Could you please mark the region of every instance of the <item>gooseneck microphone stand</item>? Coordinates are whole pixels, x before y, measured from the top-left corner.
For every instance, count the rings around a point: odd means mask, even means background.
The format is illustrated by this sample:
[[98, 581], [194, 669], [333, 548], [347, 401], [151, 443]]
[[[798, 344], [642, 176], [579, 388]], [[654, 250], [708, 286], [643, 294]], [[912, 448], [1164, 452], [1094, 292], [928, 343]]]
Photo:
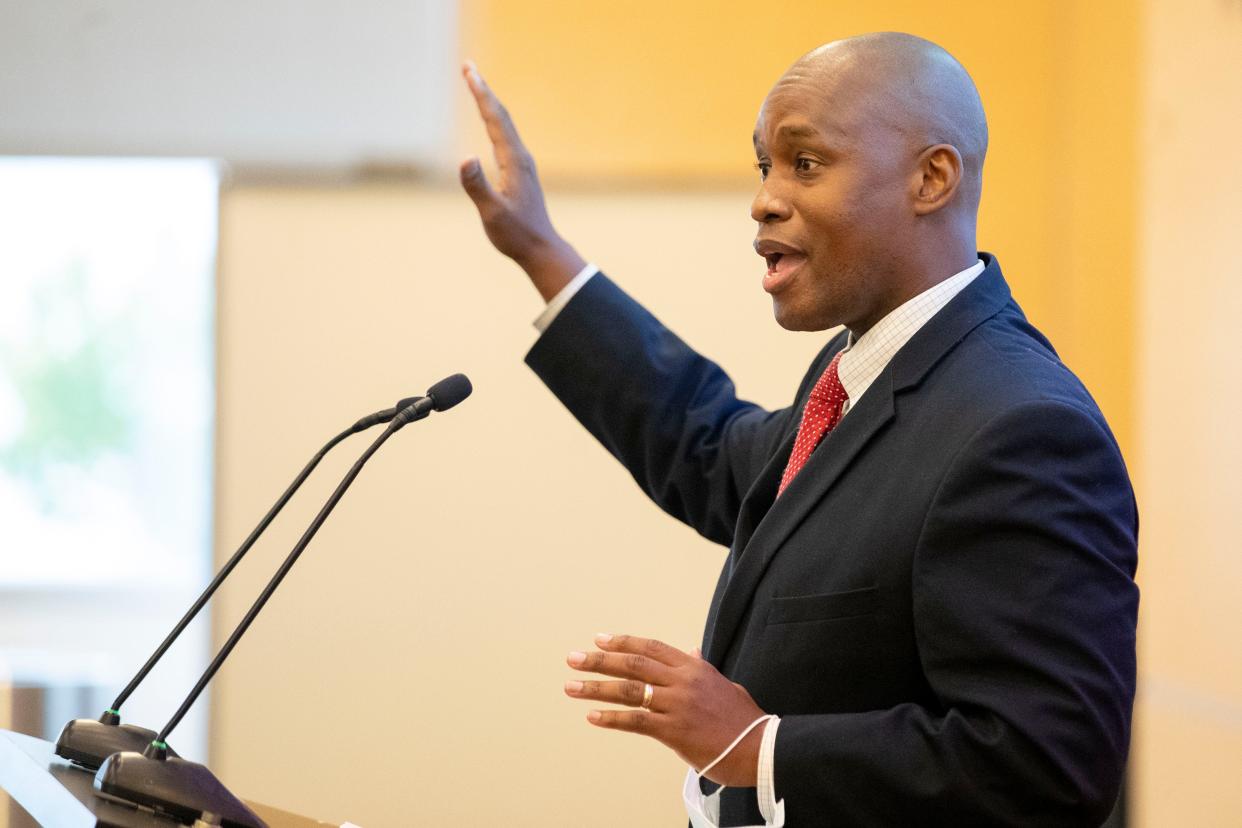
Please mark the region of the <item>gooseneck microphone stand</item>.
[[336, 435], [316, 453], [231, 557], [216, 574], [197, 599], [128, 684], [98, 719], [75, 719], [65, 725], [57, 741], [55, 753], [75, 764], [95, 772], [107, 756], [122, 751], [141, 751], [157, 736], [154, 731], [131, 724], [121, 724], [120, 708], [160, 660], [173, 643], [196, 616], [329, 451], [345, 439], [378, 424], [391, 421], [397, 413], [422, 398], [412, 397], [401, 400], [396, 407], [376, 412], [360, 419], [352, 426]]
[[178, 724], [219, 669], [287, 574], [328, 517], [368, 460], [389, 437], [411, 420], [403, 412], [391, 421], [389, 426], [365, 451], [348, 471], [277, 571], [269, 581], [183, 702], [154, 740], [145, 750], [159, 752], [162, 758], [167, 756], [166, 738]]
[[262, 828], [264, 824], [257, 815], [226, 788], [206, 766], [175, 757], [168, 748], [166, 740], [211, 680], [372, 455], [397, 431], [409, 423], [428, 416], [432, 410], [442, 411], [455, 405], [471, 393], [470, 382], [460, 373], [442, 381], [428, 390], [428, 395], [405, 407], [392, 419], [387, 429], [370, 445], [349, 470], [170, 720], [141, 752], [129, 751], [109, 755], [95, 776], [94, 787], [98, 795], [153, 809], [184, 821], [194, 821], [206, 814], [221, 820], [223, 825], [244, 828]]

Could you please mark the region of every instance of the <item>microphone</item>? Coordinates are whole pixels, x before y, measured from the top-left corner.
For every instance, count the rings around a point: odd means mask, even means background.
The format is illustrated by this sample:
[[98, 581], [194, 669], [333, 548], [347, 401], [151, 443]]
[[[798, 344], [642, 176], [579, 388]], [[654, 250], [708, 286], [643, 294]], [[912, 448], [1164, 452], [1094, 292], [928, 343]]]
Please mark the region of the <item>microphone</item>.
[[470, 395], [473, 387], [463, 374], [455, 374], [432, 386], [425, 397], [402, 399], [388, 427], [363, 453], [349, 470], [169, 721], [142, 751], [124, 751], [107, 756], [94, 778], [94, 789], [100, 797], [121, 800], [168, 814], [184, 822], [192, 822], [209, 813], [221, 817], [224, 825], [246, 828], [263, 828], [264, 824], [243, 802], [230, 792], [206, 766], [179, 758], [168, 748], [167, 739], [214, 676], [370, 458], [387, 439], [410, 422], [453, 407]]
[[411, 422], [428, 416], [433, 410], [439, 412], [447, 410], [457, 405], [471, 394], [473, 389], [469, 379], [463, 374], [458, 373], [445, 378], [429, 388], [425, 397], [419, 398], [407, 398], [398, 402], [397, 407], [399, 411], [395, 418], [406, 417], [405, 422]]
[[383, 410], [360, 420], [357, 424], [385, 422], [391, 421], [397, 414], [412, 406], [415, 408], [406, 422], [424, 418], [431, 411], [444, 411], [458, 404], [472, 393], [471, 381], [463, 374], [458, 373], [445, 378], [429, 388], [426, 396], [414, 396], [400, 399], [394, 408]]
[[[98, 720], [84, 718], [72, 720], [63, 727], [54, 752], [75, 766], [96, 771], [108, 755], [123, 751], [140, 751], [156, 737], [154, 731], [131, 724], [121, 724], [120, 708], [212, 596], [327, 453], [346, 438], [379, 424], [389, 422], [403, 410], [427, 398], [423, 397], [408, 397], [399, 401], [396, 406], [367, 415], [331, 439], [308, 463], [217, 574], [147, 661]], [[469, 381], [460, 375], [455, 375], [432, 387], [436, 389], [458, 377], [465, 381], [468, 395]]]

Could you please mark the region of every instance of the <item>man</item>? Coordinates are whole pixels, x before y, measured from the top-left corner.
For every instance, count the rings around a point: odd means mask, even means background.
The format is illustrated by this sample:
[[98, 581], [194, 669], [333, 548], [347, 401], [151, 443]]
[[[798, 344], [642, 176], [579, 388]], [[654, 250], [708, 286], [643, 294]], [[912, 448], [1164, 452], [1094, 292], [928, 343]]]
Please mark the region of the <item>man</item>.
[[[594, 725], [654, 736], [725, 789], [718, 824], [860, 825], [1099, 825], [1115, 800], [1127, 752], [1135, 676], [1137, 511], [1121, 454], [1095, 403], [1013, 301], [994, 256], [976, 253], [975, 228], [988, 135], [982, 104], [967, 72], [941, 48], [918, 38], [889, 32], [830, 43], [799, 59], [772, 89], [760, 111], [753, 138], [762, 182], [751, 209], [776, 319], [787, 330], [847, 328], [824, 346], [787, 409], [769, 413], [737, 399], [724, 372], [686, 346], [562, 241], [548, 219], [533, 163], [507, 114], [471, 65], [465, 71], [495, 150], [501, 177], [494, 188], [471, 158], [460, 173], [493, 245], [520, 264], [549, 305], [528, 362], [582, 423], [625, 465], [659, 506], [731, 549], [711, 605], [701, 655], [633, 636], [602, 636], [593, 652], [570, 654], [571, 667], [613, 678], [568, 683], [570, 696], [628, 706], [589, 714]], [[687, 806], [696, 825], [714, 824], [698, 788], [687, 785]]]

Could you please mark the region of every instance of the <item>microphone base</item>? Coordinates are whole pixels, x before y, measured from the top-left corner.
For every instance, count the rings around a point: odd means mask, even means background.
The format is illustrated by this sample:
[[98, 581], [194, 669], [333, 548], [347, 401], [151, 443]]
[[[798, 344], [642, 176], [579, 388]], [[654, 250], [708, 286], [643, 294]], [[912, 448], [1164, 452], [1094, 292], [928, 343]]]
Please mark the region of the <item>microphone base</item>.
[[[74, 719], [64, 726], [55, 746], [55, 754], [71, 762], [71, 766], [95, 772], [109, 755], [125, 751], [141, 752], [158, 736], [155, 731], [130, 724], [119, 724], [119, 717], [114, 714], [105, 713], [100, 720], [86, 719]], [[169, 755], [178, 756], [170, 748]]]
[[94, 788], [98, 796], [152, 809], [187, 824], [198, 820], [231, 828], [267, 828], [266, 824], [247, 806], [227, 789], [206, 766], [179, 758], [157, 759], [135, 752], [122, 752], [108, 757], [95, 775]]

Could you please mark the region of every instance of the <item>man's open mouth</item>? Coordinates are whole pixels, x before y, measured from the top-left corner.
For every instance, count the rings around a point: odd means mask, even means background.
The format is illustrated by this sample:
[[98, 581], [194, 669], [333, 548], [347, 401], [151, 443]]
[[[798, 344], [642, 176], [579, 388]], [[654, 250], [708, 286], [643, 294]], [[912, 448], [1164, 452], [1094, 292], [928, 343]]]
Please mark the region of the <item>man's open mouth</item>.
[[791, 271], [806, 261], [806, 255], [799, 252], [771, 252], [764, 255], [767, 264], [768, 274], [773, 275], [781, 275]]

